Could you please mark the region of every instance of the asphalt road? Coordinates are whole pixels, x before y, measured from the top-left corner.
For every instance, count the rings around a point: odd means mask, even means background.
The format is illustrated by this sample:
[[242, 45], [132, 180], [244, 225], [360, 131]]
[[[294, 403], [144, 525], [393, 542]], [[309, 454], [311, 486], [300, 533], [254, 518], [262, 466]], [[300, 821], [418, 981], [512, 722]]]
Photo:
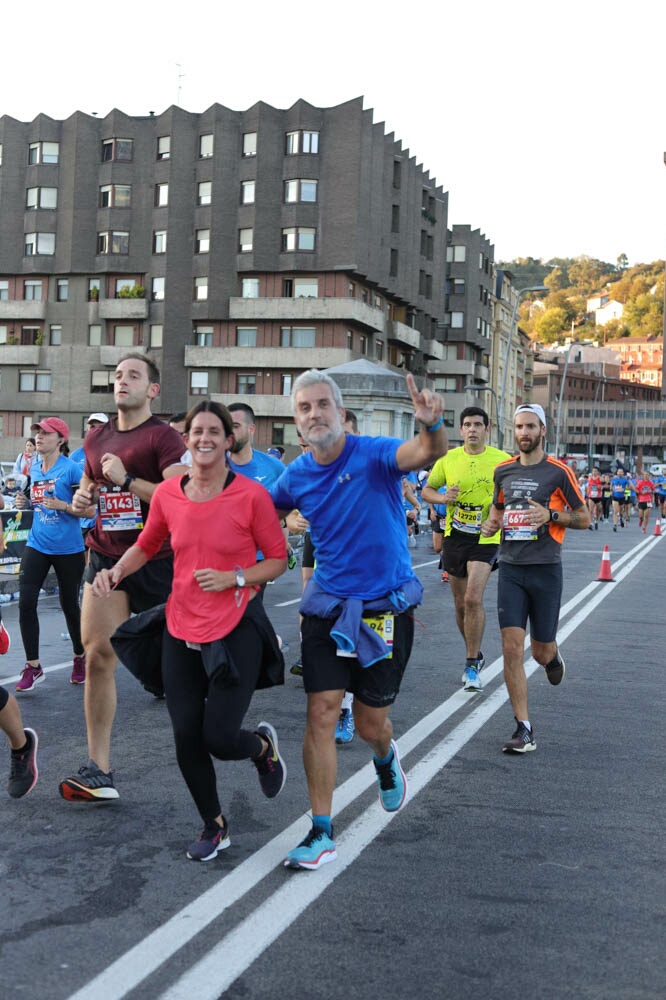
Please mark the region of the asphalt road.
[[[257, 693], [247, 721], [275, 723], [289, 770], [287, 785], [277, 801], [263, 799], [252, 766], [242, 761], [217, 768], [233, 846], [208, 865], [186, 861], [185, 848], [202, 826], [176, 766], [166, 706], [146, 695], [124, 668], [118, 670], [119, 701], [113, 755], [120, 801], [105, 805], [70, 804], [58, 797], [57, 784], [86, 760], [81, 690], [68, 685], [70, 652], [56, 598], [41, 599], [43, 683], [21, 701], [25, 721], [40, 733], [40, 781], [23, 801], [1, 797], [0, 995], [3, 1000], [39, 996], [42, 1000], [136, 998], [343, 1000], [424, 996], [492, 1000], [520, 996], [546, 1000], [662, 1000], [666, 996], [664, 835], [665, 699], [661, 673], [664, 650], [663, 539], [640, 535], [635, 523], [623, 531], [569, 532], [565, 548], [565, 597], [559, 635], [568, 670], [562, 686], [552, 689], [540, 668], [529, 677], [530, 711], [539, 749], [521, 758], [499, 752], [515, 726], [501, 676], [494, 573], [487, 589], [486, 686], [482, 695], [465, 695], [459, 682], [465, 653], [455, 626], [450, 588], [442, 582], [425, 535], [412, 555], [427, 588], [412, 658], [392, 717], [412, 790], [408, 806], [393, 817], [379, 809], [368, 749], [357, 740], [340, 750], [334, 818], [339, 860], [314, 873], [287, 871], [280, 859], [308, 830], [306, 787], [300, 756], [305, 700], [300, 680], [288, 674], [284, 688]], [[278, 632], [288, 643], [287, 665], [298, 655], [299, 573], [296, 569], [267, 589], [265, 603]], [[0, 665], [0, 682], [12, 688], [22, 665], [16, 603], [1, 608], [14, 645]], [[604, 543], [609, 545], [614, 583], [597, 582]], [[0, 780], [4, 786], [8, 753], [2, 750]]]

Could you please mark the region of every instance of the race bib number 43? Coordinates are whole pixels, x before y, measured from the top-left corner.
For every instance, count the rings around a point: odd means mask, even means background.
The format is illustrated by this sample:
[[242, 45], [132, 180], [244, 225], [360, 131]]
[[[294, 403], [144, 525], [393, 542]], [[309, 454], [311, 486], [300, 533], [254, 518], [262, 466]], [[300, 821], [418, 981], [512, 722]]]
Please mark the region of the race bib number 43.
[[529, 509], [504, 510], [503, 521], [504, 540], [509, 541], [532, 541], [537, 539], [537, 526], [529, 523], [528, 518], [531, 513]]
[[141, 530], [143, 526], [143, 518], [139, 498], [129, 491], [124, 491], [119, 487], [99, 487], [99, 510], [103, 531]]

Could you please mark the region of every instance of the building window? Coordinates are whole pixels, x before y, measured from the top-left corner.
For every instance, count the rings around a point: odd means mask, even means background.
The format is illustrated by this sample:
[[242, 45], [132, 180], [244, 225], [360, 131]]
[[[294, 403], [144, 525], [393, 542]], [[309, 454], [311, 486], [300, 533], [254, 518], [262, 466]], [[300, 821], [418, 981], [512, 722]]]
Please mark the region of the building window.
[[194, 277], [194, 290], [193, 295], [194, 301], [204, 301], [208, 299], [208, 276]]
[[202, 371], [192, 371], [190, 374], [190, 395], [204, 395], [208, 394], [208, 372]]
[[88, 301], [98, 301], [100, 293], [101, 283], [101, 279], [96, 278], [88, 279], [88, 291], [87, 295]]
[[367, 337], [364, 335], [359, 335], [359, 346], [358, 350], [361, 355], [367, 355]]
[[195, 232], [195, 253], [200, 254], [205, 254], [209, 252], [210, 246], [210, 229], [197, 229]]
[[52, 387], [51, 376], [51, 371], [46, 371], [28, 370], [19, 372], [19, 392], [50, 392]]
[[243, 278], [241, 282], [241, 296], [244, 298], [259, 298], [259, 278]]
[[0, 167], [2, 164], [2, 158], [3, 148], [2, 143], [0, 143]]
[[213, 156], [214, 144], [214, 138], [213, 134], [204, 134], [199, 136], [199, 158], [209, 158]]
[[286, 155], [301, 154], [318, 154], [319, 135], [319, 131], [299, 130], [286, 133]]
[[452, 393], [457, 392], [457, 387], [458, 379], [454, 376], [447, 376], [445, 377], [436, 377], [435, 382], [436, 390], [440, 392], [448, 392]]
[[29, 301], [42, 301], [42, 280], [24, 280], [24, 300]]
[[131, 204], [131, 185], [117, 184], [103, 185], [99, 187], [99, 207], [129, 208]]
[[155, 184], [155, 196], [154, 201], [155, 207], [164, 207], [168, 205], [169, 189], [169, 185], [165, 182]]
[[28, 164], [46, 164], [48, 163], [55, 164], [59, 162], [59, 142], [36, 142], [30, 144], [28, 150]]
[[68, 301], [69, 283], [67, 279], [57, 279], [56, 286], [56, 301], [60, 302], [64, 302]]
[[293, 374], [282, 374], [281, 379], [281, 396], [289, 396], [291, 395], [293, 380]]
[[466, 286], [465, 279], [457, 278], [447, 279], [447, 294], [458, 295], [464, 295], [466, 291]]
[[161, 348], [163, 345], [163, 324], [152, 324], [150, 328], [149, 336], [150, 348]]
[[153, 254], [162, 254], [166, 253], [167, 243], [167, 231], [165, 230], [153, 231]]
[[353, 333], [351, 330], [347, 330], [346, 337], [347, 350], [353, 350]]
[[194, 330], [194, 342], [195, 346], [206, 347], [213, 347], [213, 335], [214, 331], [212, 326], [197, 325]]
[[105, 370], [93, 370], [91, 373], [91, 384], [90, 389], [91, 393], [113, 393], [114, 389], [115, 375], [114, 370], [103, 369]]
[[379, 362], [383, 361], [384, 347], [384, 343], [380, 340], [375, 340], [375, 360]]
[[238, 394], [245, 395], [256, 395], [256, 375], [245, 375], [237, 374], [237, 381], [236, 390]]
[[455, 426], [455, 411], [452, 409], [445, 409], [443, 412], [443, 421], [445, 426], [451, 428]]
[[49, 342], [50, 346], [61, 346], [62, 342], [62, 325], [51, 325], [49, 333]]
[[447, 263], [464, 263], [466, 259], [466, 247], [463, 245], [448, 245], [446, 252], [446, 259]]
[[400, 207], [397, 203], [392, 205], [391, 228], [391, 232], [397, 234], [400, 230]]
[[398, 249], [390, 249], [389, 275], [392, 277], [397, 277], [398, 273]]
[[317, 180], [311, 179], [293, 179], [284, 181], [284, 201], [288, 203], [309, 202], [317, 202], [317, 190], [318, 184]]
[[239, 230], [239, 240], [238, 249], [240, 253], [253, 251], [253, 228], [244, 228]]
[[305, 297], [318, 297], [318, 278], [294, 278], [291, 282], [291, 294], [294, 298]]
[[105, 231], [97, 234], [97, 255], [104, 255], [114, 254], [118, 255], [129, 255], [129, 232], [125, 231]]
[[9, 301], [9, 281], [4, 279], [0, 281], [0, 301]]
[[166, 160], [170, 158], [170, 144], [171, 138], [169, 135], [163, 136], [157, 138], [157, 160]]
[[101, 324], [90, 324], [88, 328], [88, 342], [89, 346], [100, 346], [101, 344], [102, 329]]
[[115, 325], [113, 329], [113, 346], [120, 347], [134, 347], [134, 338], [135, 330], [133, 325]]
[[134, 287], [136, 283], [133, 278], [117, 278], [115, 281], [115, 298], [122, 298], [129, 297], [129, 294]]
[[133, 140], [125, 138], [115, 138], [102, 141], [102, 147], [101, 156], [102, 162], [115, 161], [130, 162], [133, 158]]
[[257, 150], [257, 132], [249, 132], [243, 134], [243, 138], [242, 153], [243, 157], [251, 157], [256, 156]]
[[53, 187], [33, 187], [26, 190], [26, 209], [57, 209], [57, 188]]
[[460, 311], [453, 311], [448, 314], [450, 319], [450, 323], [449, 324], [451, 328], [460, 329], [464, 328], [464, 312]]
[[255, 200], [255, 188], [256, 184], [255, 180], [247, 180], [241, 182], [241, 204], [254, 204]]
[[21, 328], [20, 339], [20, 344], [24, 346], [33, 346], [41, 344], [43, 335], [40, 327], [24, 326]]
[[55, 233], [29, 233], [25, 234], [24, 251], [24, 256], [45, 255], [55, 255]]
[[236, 345], [240, 347], [256, 347], [257, 341], [257, 328], [238, 327], [236, 331]]
[[151, 284], [151, 301], [163, 301], [165, 297], [165, 277], [162, 276], [158, 277], [153, 277]]
[[316, 335], [316, 328], [287, 327], [281, 327], [281, 347], [287, 347], [310, 348], [315, 347]]
[[314, 228], [298, 227], [290, 227], [282, 230], [282, 250], [287, 252], [296, 251], [314, 251], [315, 247], [316, 230]]
[[4, 325], [0, 325], [0, 344], [7, 344], [8, 338], [9, 333], [8, 326], [3, 324]]
[[400, 189], [401, 185], [401, 167], [402, 165], [400, 160], [393, 160], [393, 187], [396, 189]]
[[212, 181], [202, 181], [198, 183], [197, 192], [197, 205], [210, 205], [212, 198]]

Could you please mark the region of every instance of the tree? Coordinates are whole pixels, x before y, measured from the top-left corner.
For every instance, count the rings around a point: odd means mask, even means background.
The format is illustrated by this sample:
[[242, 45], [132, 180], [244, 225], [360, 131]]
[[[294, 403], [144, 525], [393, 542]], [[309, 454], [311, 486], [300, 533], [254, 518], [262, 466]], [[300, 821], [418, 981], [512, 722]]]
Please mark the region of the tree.
[[621, 272], [626, 270], [629, 266], [629, 262], [628, 258], [626, 254], [623, 253], [618, 256], [617, 261], [617, 269]]
[[556, 308], [548, 309], [535, 320], [534, 329], [540, 341], [547, 343], [551, 343], [562, 338], [568, 331], [570, 320], [567, 310], [557, 306]]

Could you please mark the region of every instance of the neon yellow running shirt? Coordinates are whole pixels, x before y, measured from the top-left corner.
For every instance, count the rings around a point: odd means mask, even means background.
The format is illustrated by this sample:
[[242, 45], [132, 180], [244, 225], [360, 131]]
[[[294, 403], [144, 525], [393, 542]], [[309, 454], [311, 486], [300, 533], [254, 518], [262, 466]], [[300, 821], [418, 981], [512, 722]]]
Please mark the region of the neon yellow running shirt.
[[507, 452], [488, 446], [479, 454], [468, 454], [461, 445], [451, 450], [436, 462], [428, 478], [428, 485], [433, 488], [459, 486], [460, 490], [456, 502], [447, 504], [445, 535], [449, 536], [455, 530], [456, 536], [465, 535], [480, 544], [499, 544], [501, 531], [490, 537], [480, 536], [481, 523], [488, 518], [494, 487], [493, 475], [496, 465], [512, 457]]

